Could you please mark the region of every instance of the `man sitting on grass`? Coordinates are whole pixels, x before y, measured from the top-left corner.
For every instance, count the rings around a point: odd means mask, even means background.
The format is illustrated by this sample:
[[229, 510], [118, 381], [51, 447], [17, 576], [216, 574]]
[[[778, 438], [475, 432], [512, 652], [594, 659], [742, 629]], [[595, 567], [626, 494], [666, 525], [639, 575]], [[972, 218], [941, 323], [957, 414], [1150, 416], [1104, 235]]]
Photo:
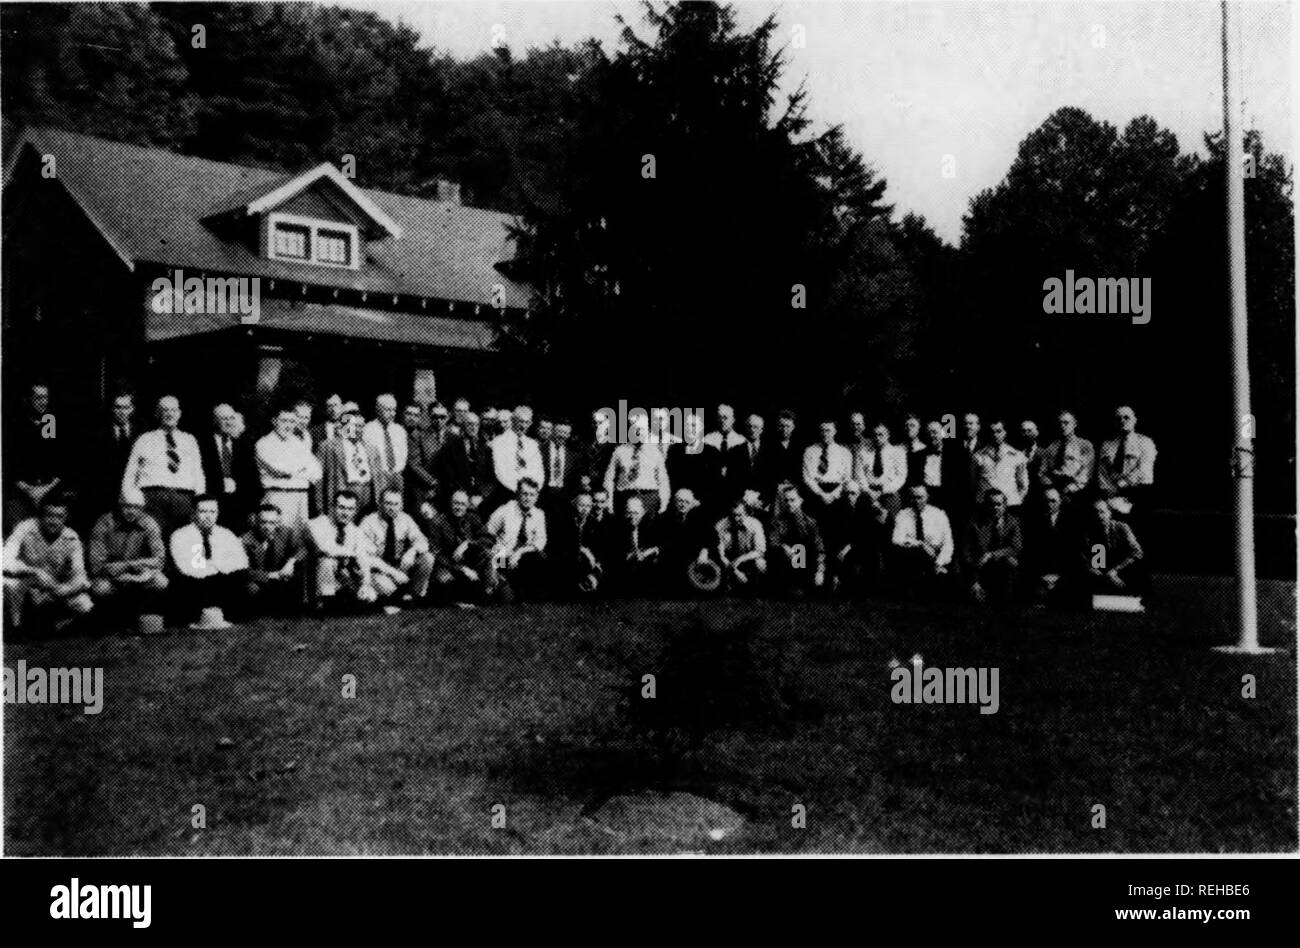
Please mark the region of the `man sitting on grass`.
[[509, 601], [516, 597], [531, 598], [539, 595], [545, 574], [544, 552], [547, 542], [546, 518], [543, 512], [536, 504], [540, 487], [539, 480], [524, 476], [516, 483], [517, 496], [498, 507], [488, 520], [487, 529], [494, 542], [488, 569], [486, 594], [490, 597], [499, 593], [502, 599]]
[[434, 558], [433, 581], [441, 591], [459, 603], [472, 602], [478, 598], [484, 586], [492, 541], [480, 517], [471, 507], [471, 496], [464, 490], [456, 490], [451, 495], [446, 516], [434, 509], [425, 522]]
[[1006, 495], [999, 489], [990, 489], [984, 495], [985, 515], [967, 525], [963, 550], [963, 558], [972, 598], [979, 603], [991, 598], [999, 602], [1009, 602], [1013, 598], [1023, 543], [1018, 520], [1008, 512]]
[[954, 544], [950, 522], [945, 512], [929, 503], [928, 488], [922, 484], [913, 484], [908, 490], [908, 505], [900, 510], [895, 519], [891, 539], [891, 571], [897, 578], [905, 596], [934, 595], [947, 577], [954, 553]]
[[280, 615], [302, 606], [305, 586], [302, 567], [306, 554], [301, 532], [285, 524], [280, 506], [270, 499], [264, 499], [257, 512], [253, 527], [241, 539], [249, 562], [247, 589], [249, 610], [251, 614]]
[[88, 562], [92, 593], [96, 600], [121, 620], [131, 622], [133, 631], [139, 624], [139, 617], [146, 614], [159, 615], [163, 612], [161, 595], [169, 585], [163, 570], [167, 551], [158, 524], [146, 512], [143, 492], [137, 487], [127, 486], [122, 491], [117, 509], [104, 514], [93, 527], [88, 546]]
[[93, 607], [81, 540], [68, 525], [69, 506], [67, 501], [47, 494], [40, 502], [38, 516], [19, 522], [5, 543], [3, 569], [6, 613], [12, 629], [18, 630], [38, 619], [52, 621], [55, 629], [61, 631], [78, 616], [88, 614]]
[[662, 586], [669, 595], [685, 595], [689, 591], [688, 570], [693, 563], [708, 561], [709, 548], [716, 540], [711, 534], [710, 525], [690, 488], [679, 488], [675, 493], [672, 507], [658, 522], [660, 555], [659, 560]]
[[373, 582], [380, 597], [385, 598], [399, 596], [403, 604], [424, 599], [429, 586], [434, 562], [427, 539], [412, 517], [403, 511], [403, 492], [394, 486], [383, 491], [379, 510], [366, 516], [359, 526], [374, 566]]
[[606, 563], [612, 588], [616, 595], [641, 596], [652, 592], [657, 573], [657, 566], [660, 550], [651, 523], [647, 521], [644, 501], [640, 496], [633, 494], [626, 498], [623, 514], [618, 525], [612, 532]]
[[821, 534], [816, 522], [803, 511], [800, 494], [793, 483], [783, 482], [778, 489], [775, 511], [770, 528], [770, 545], [773, 561], [773, 586], [782, 592], [800, 596], [822, 587], [825, 580], [825, 554]]
[[736, 499], [732, 505], [729, 514], [716, 524], [717, 542], [716, 553], [723, 575], [724, 586], [731, 592], [754, 592], [761, 583], [767, 571], [766, 555], [767, 549], [765, 534], [761, 523], [749, 514], [744, 499]]
[[358, 507], [358, 496], [347, 489], [336, 493], [330, 513], [313, 519], [309, 525], [309, 537], [315, 557], [314, 589], [317, 610], [343, 605], [375, 603], [378, 595], [372, 580], [373, 565], [360, 530], [353, 521]]
[[241, 541], [229, 529], [218, 525], [219, 501], [214, 496], [203, 496], [196, 500], [191, 522], [173, 532], [169, 545], [173, 568], [178, 575], [172, 587], [177, 613], [183, 620], [214, 608], [220, 608], [224, 618], [241, 603], [246, 592], [248, 559]]
[[1126, 524], [1114, 518], [1110, 503], [1103, 499], [1094, 501], [1092, 522], [1085, 531], [1082, 552], [1085, 582], [1088, 592], [1095, 594], [1118, 594], [1140, 596], [1149, 592], [1149, 578], [1143, 562], [1144, 553], [1130, 527]]

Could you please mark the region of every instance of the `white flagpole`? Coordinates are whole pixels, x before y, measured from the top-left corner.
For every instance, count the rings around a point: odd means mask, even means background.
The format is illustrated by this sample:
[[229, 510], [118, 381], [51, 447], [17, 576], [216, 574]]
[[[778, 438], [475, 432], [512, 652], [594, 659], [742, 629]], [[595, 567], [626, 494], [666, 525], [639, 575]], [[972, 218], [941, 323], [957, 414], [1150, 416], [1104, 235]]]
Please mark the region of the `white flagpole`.
[[1233, 415], [1233, 450], [1231, 468], [1234, 485], [1233, 511], [1235, 524], [1238, 645], [1217, 647], [1218, 652], [1262, 654], [1276, 650], [1259, 646], [1254, 538], [1253, 461], [1254, 420], [1251, 411], [1247, 329], [1247, 303], [1245, 257], [1243, 145], [1241, 119], [1241, 93], [1238, 68], [1241, 61], [1236, 20], [1239, 10], [1228, 0], [1221, 0], [1222, 22], [1222, 61], [1229, 260]]

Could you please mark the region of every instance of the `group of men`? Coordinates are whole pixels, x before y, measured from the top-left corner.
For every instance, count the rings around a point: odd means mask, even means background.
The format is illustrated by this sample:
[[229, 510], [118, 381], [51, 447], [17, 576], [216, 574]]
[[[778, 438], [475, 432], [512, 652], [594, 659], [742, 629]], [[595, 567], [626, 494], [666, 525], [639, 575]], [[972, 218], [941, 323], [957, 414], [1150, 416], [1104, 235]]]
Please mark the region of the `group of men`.
[[[172, 622], [326, 610], [597, 595], [666, 596], [727, 592], [940, 595], [959, 586], [975, 599], [1062, 598], [1086, 590], [1145, 591], [1144, 556], [1133, 529], [1149, 508], [1156, 451], [1127, 406], [1116, 410], [1117, 434], [1097, 447], [1077, 434], [1073, 414], [1061, 412], [1058, 437], [1040, 446], [1035, 423], [1023, 421], [1014, 447], [1005, 423], [965, 415], [963, 427], [906, 416], [898, 443], [884, 422], [868, 430], [863, 414], [851, 413], [843, 440], [833, 419], [823, 420], [811, 445], [797, 439], [795, 413], [782, 410], [771, 436], [761, 415], [749, 414], [742, 435], [731, 406], [718, 405], [712, 432], [698, 413], [687, 412], [679, 432], [669, 431], [664, 410], [630, 416], [626, 443], [615, 444], [607, 414], [595, 413], [590, 437], [579, 442], [567, 420], [535, 419], [529, 406], [475, 413], [467, 400], [402, 407], [391, 393], [378, 396], [369, 421], [356, 403], [331, 394], [317, 423], [310, 401], [287, 403], [273, 415], [269, 432], [253, 438], [232, 405], [216, 405], [209, 430], [197, 436], [181, 429], [181, 404], [171, 395], [157, 400], [155, 427], [138, 431], [132, 395], [117, 396], [91, 467], [74, 475], [61, 462], [47, 387], [30, 389], [26, 414], [7, 431], [4, 571], [8, 620], [15, 626], [43, 614], [60, 625], [96, 609], [151, 629]], [[73, 486], [96, 516], [76, 531], [68, 492]]]

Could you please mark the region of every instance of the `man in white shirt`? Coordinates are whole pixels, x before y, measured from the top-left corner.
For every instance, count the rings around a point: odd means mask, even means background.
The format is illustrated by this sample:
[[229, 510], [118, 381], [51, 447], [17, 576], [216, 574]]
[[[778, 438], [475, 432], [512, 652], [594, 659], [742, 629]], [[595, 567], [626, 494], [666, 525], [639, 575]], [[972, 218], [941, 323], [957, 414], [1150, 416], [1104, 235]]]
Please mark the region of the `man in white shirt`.
[[368, 604], [376, 601], [378, 594], [373, 582], [374, 565], [361, 531], [353, 521], [358, 507], [358, 499], [354, 493], [344, 490], [335, 495], [330, 513], [315, 517], [309, 524], [309, 540], [315, 556], [314, 587], [317, 609], [343, 601], [350, 601]]
[[148, 511], [167, 536], [189, 521], [193, 513], [195, 499], [206, 492], [206, 484], [198, 441], [190, 434], [178, 429], [181, 411], [178, 399], [169, 395], [159, 399], [156, 410], [161, 427], [143, 433], [137, 438], [126, 463], [121, 489], [138, 488], [143, 491]]
[[497, 435], [490, 443], [494, 473], [497, 481], [496, 501], [499, 505], [514, 497], [520, 480], [526, 478], [538, 485], [545, 483], [545, 471], [541, 452], [537, 441], [527, 434], [533, 419], [532, 409], [527, 406], [519, 406], [510, 417], [511, 428]]
[[380, 598], [392, 597], [400, 592], [401, 601], [405, 603], [423, 599], [427, 593], [434, 563], [427, 538], [411, 516], [404, 512], [402, 493], [393, 487], [384, 492], [379, 509], [363, 518], [360, 528], [367, 550], [374, 564], [373, 583]]
[[728, 515], [716, 523], [717, 542], [716, 551], [726, 588], [731, 591], [754, 590], [761, 583], [767, 572], [767, 545], [765, 532], [760, 521], [749, 514], [748, 509], [743, 500], [737, 499], [730, 508]]
[[855, 469], [852, 476], [860, 483], [867, 498], [891, 516], [901, 507], [900, 491], [907, 481], [907, 450], [904, 446], [890, 444], [888, 427], [883, 423], [877, 423], [872, 430], [872, 440], [865, 442], [855, 453]]
[[633, 497], [640, 499], [646, 512], [651, 516], [666, 511], [671, 495], [669, 480], [663, 450], [650, 441], [647, 418], [638, 410], [629, 419], [629, 443], [617, 445], [605, 473], [604, 487], [614, 497], [617, 514], [623, 517], [627, 501]]
[[377, 397], [375, 405], [377, 417], [366, 423], [363, 430], [363, 440], [374, 448], [380, 459], [386, 483], [401, 488], [408, 455], [408, 436], [406, 430], [396, 421], [397, 411], [397, 399], [392, 393], [386, 393]]
[[247, 586], [248, 558], [242, 542], [233, 532], [218, 524], [219, 502], [215, 497], [205, 496], [196, 501], [191, 522], [171, 534], [169, 548], [173, 568], [180, 575], [171, 586], [177, 611], [185, 617], [192, 618], [205, 608], [220, 607], [225, 615], [239, 605]]
[[1043, 487], [1053, 486], [1060, 490], [1067, 503], [1076, 497], [1084, 494], [1092, 482], [1095, 463], [1095, 449], [1091, 442], [1077, 435], [1077, 421], [1070, 411], [1063, 411], [1058, 414], [1059, 438], [1046, 447], [1040, 471], [1040, 482]]
[[1008, 433], [1004, 421], [996, 420], [989, 425], [990, 443], [976, 452], [972, 460], [977, 499], [982, 504], [988, 491], [997, 490], [1005, 496], [1008, 508], [1017, 508], [1023, 503], [1029, 487], [1028, 461], [1024, 454], [1007, 442]]
[[1133, 503], [1133, 495], [1141, 495], [1154, 484], [1154, 469], [1157, 453], [1156, 446], [1151, 438], [1136, 431], [1136, 413], [1129, 406], [1120, 406], [1115, 413], [1119, 436], [1103, 442], [1097, 462], [1098, 486], [1103, 499], [1123, 498]]
[[913, 594], [933, 591], [934, 586], [946, 576], [954, 555], [954, 543], [950, 522], [943, 510], [928, 504], [928, 491], [924, 485], [916, 484], [908, 489], [908, 505], [900, 510], [895, 518], [891, 541], [893, 553], [891, 566], [904, 590]]
[[301, 533], [305, 531], [309, 518], [309, 495], [312, 488], [322, 478], [322, 467], [308, 443], [297, 436], [295, 428], [300, 416], [287, 407], [277, 413], [273, 423], [273, 430], [257, 441], [255, 453], [264, 499], [274, 503], [281, 510], [281, 523], [291, 530]]
[[835, 442], [836, 426], [834, 420], [826, 419], [820, 423], [820, 441], [806, 448], [803, 455], [803, 485], [809, 502], [808, 513], [817, 521], [825, 543], [834, 546], [842, 532], [837, 527], [839, 502], [852, 475], [852, 457], [848, 448]]
[[717, 451], [716, 465], [719, 481], [719, 494], [728, 505], [746, 488], [747, 472], [746, 439], [734, 429], [735, 419], [734, 409], [729, 404], [720, 404], [717, 408], [718, 430], [703, 436], [703, 451]]
[[491, 596], [498, 591], [508, 601], [517, 595], [527, 597], [537, 592], [545, 575], [544, 555], [547, 543], [546, 517], [537, 504], [540, 482], [524, 476], [517, 483], [517, 496], [498, 507], [487, 521], [486, 528], [493, 540], [493, 548], [488, 567], [487, 595]]

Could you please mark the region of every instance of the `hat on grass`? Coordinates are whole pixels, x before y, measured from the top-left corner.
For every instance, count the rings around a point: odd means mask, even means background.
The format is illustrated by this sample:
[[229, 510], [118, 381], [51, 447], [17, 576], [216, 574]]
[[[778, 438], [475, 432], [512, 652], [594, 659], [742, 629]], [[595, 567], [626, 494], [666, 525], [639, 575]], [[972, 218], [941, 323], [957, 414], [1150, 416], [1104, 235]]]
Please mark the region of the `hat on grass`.
[[211, 631], [230, 629], [233, 625], [225, 620], [222, 608], [218, 606], [203, 607], [199, 620], [190, 624], [189, 629], [197, 631]]
[[712, 592], [717, 590], [721, 584], [722, 577], [721, 568], [711, 560], [701, 562], [697, 560], [691, 563], [687, 570], [687, 577], [693, 588], [701, 592]]

